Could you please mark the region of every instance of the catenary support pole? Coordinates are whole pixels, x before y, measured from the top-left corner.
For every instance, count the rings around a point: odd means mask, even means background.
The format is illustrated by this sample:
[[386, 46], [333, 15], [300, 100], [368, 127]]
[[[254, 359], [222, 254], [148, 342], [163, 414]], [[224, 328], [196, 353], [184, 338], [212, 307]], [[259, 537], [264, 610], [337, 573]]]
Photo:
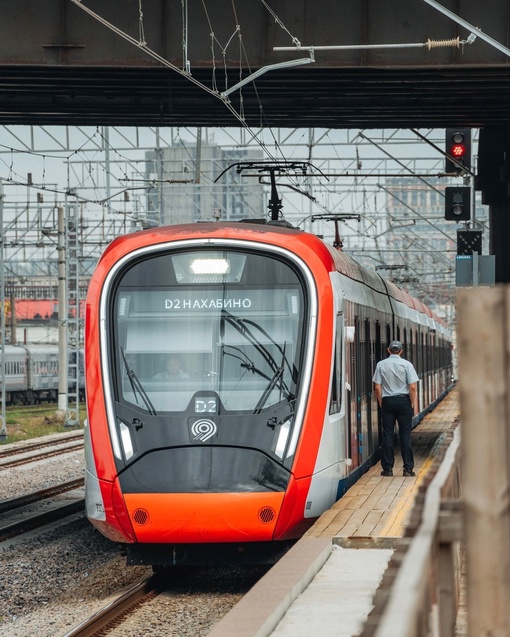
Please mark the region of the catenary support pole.
[[3, 213], [3, 203], [4, 195], [2, 182], [0, 180], [0, 284], [1, 328], [1, 381], [2, 385], [1, 392], [1, 405], [0, 428], [0, 440], [5, 440], [7, 437], [5, 404], [6, 400], [5, 373], [5, 290], [4, 267], [4, 236]]
[[62, 415], [66, 416], [68, 405], [68, 367], [67, 344], [67, 316], [68, 312], [67, 307], [65, 269], [65, 242], [64, 211], [63, 207], [58, 207], [58, 314], [59, 318], [58, 337], [59, 349], [58, 362], [59, 374], [58, 397], [58, 410]]

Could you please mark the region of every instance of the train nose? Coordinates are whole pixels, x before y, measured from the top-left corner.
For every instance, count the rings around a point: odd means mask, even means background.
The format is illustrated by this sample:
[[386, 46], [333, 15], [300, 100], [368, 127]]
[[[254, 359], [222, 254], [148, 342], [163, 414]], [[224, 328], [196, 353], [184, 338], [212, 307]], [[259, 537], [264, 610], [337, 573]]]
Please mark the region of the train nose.
[[246, 493], [152, 494], [125, 494], [124, 497], [136, 537], [137, 542], [164, 543], [178, 543], [182, 542], [195, 543], [268, 541], [272, 539], [284, 496], [283, 492]]

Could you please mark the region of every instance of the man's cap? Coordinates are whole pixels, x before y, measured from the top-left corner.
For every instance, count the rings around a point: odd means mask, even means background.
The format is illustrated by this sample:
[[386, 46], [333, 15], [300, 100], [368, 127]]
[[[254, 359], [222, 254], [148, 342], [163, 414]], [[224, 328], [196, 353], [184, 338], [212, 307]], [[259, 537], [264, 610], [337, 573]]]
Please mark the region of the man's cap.
[[396, 340], [391, 342], [390, 343], [388, 349], [393, 352], [398, 352], [402, 350], [403, 350], [403, 346], [401, 342]]

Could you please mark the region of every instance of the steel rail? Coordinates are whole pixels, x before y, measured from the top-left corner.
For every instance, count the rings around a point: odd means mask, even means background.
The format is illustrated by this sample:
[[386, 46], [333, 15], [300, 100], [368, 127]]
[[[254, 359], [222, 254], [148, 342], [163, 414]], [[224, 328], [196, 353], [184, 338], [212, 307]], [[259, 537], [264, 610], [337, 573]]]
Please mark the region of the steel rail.
[[125, 617], [141, 604], [157, 596], [163, 588], [161, 584], [162, 580], [162, 576], [157, 574], [143, 580], [124, 593], [76, 627], [64, 635], [64, 637], [92, 637], [109, 625], [121, 623]]
[[6, 457], [16, 455], [51, 446], [56, 446], [65, 444], [79, 439], [83, 439], [84, 436], [83, 431], [69, 435], [65, 438], [50, 440], [44, 439], [41, 441], [27, 442], [26, 444], [15, 447], [0, 447], [0, 459]]
[[80, 478], [56, 485], [18, 497], [7, 500], [0, 501], [0, 514], [3, 514], [42, 500], [56, 496], [61, 494], [84, 486], [84, 478]]
[[23, 452], [28, 454], [21, 457], [15, 457], [10, 460], [2, 461], [0, 456], [0, 469], [8, 468], [18, 466], [32, 462], [36, 462], [55, 456], [77, 451], [83, 449], [83, 442], [77, 442], [65, 447], [61, 447], [46, 451], [32, 453], [28, 452]]
[[[19, 511], [16, 519], [9, 518], [7, 513], [0, 517], [0, 542], [33, 530], [45, 525], [65, 518], [76, 513], [84, 513], [85, 506], [85, 501], [82, 492], [72, 497], [62, 497], [62, 495], [45, 500], [39, 501], [38, 505], [41, 507], [36, 511], [31, 511], [23, 513]], [[5, 518], [2, 522], [1, 517]]]

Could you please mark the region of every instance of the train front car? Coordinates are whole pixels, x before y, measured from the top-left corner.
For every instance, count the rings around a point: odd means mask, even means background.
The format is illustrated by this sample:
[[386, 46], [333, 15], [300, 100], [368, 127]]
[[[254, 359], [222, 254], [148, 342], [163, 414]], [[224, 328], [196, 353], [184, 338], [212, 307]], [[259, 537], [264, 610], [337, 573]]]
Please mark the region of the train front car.
[[128, 564], [158, 564], [211, 561], [225, 552], [228, 560], [264, 561], [265, 548], [271, 543], [268, 560], [275, 554], [275, 541], [285, 542], [299, 537], [312, 519], [307, 500], [328, 402], [334, 314], [328, 267], [332, 259], [321, 241], [298, 231], [245, 224], [201, 224], [140, 232], [116, 240], [105, 253], [92, 280], [87, 301], [86, 350], [88, 422], [86, 429], [86, 515], [106, 537], [128, 544]]

